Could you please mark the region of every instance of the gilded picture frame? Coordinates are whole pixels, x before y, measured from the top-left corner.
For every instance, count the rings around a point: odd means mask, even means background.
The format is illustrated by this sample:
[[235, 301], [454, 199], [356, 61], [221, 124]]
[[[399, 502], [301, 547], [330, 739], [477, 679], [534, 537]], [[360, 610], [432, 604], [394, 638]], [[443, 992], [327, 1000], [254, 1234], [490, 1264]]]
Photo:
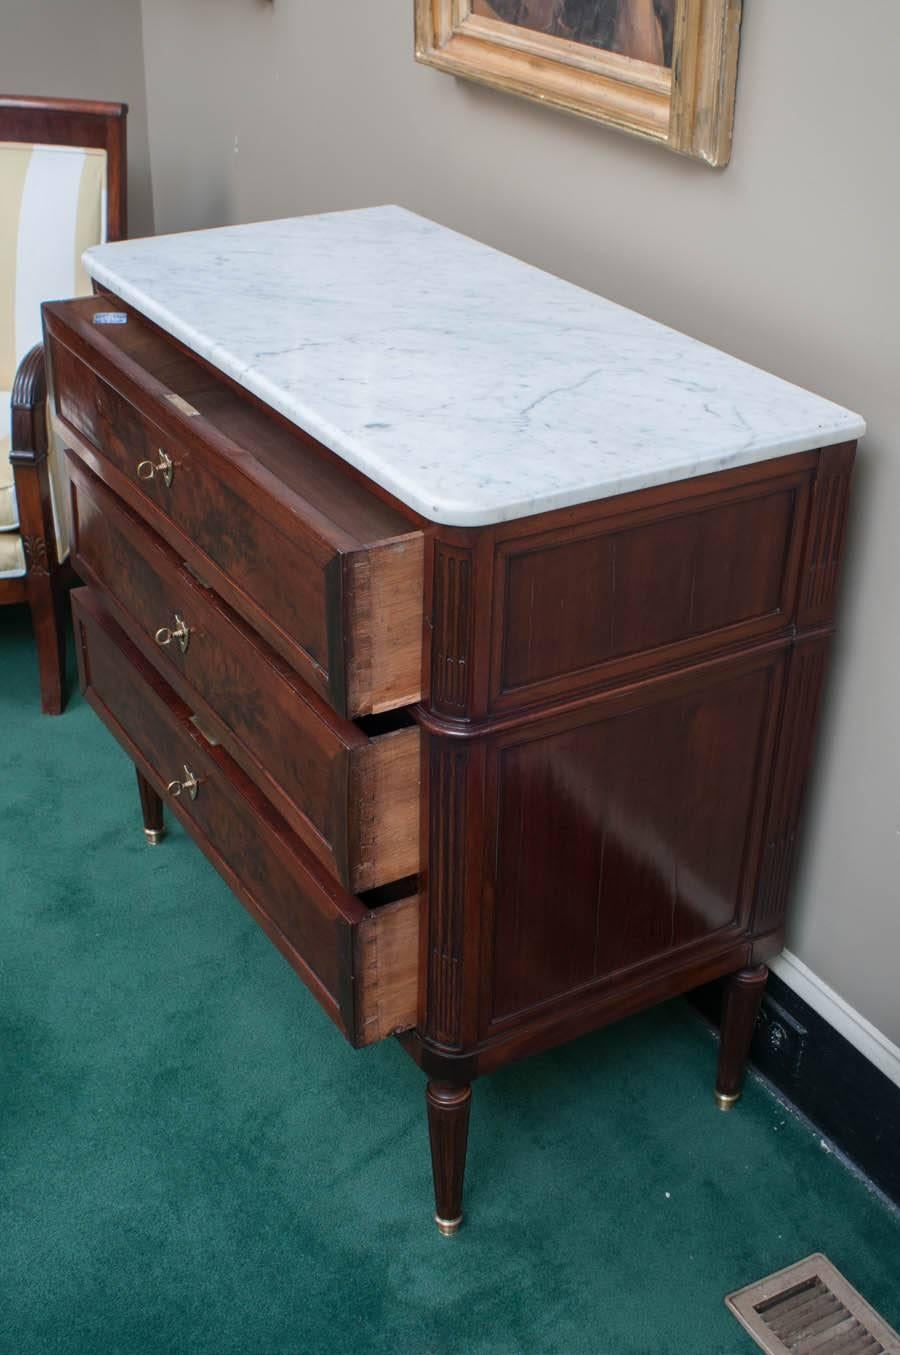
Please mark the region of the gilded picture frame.
[[[715, 166], [724, 166], [730, 159], [742, 0], [415, 0], [416, 59], [446, 72], [513, 93], [638, 135]], [[651, 41], [637, 31], [651, 7], [661, 33], [665, 21], [665, 44], [654, 34]], [[593, 23], [589, 41], [583, 40], [587, 22]], [[606, 26], [601, 29], [595, 17], [600, 14]]]

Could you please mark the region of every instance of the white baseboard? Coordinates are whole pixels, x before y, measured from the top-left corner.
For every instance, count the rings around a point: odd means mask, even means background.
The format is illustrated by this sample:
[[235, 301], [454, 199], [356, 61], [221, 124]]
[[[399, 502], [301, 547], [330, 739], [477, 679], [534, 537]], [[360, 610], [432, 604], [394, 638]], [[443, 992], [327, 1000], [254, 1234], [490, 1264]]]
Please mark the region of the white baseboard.
[[892, 1042], [790, 951], [786, 950], [770, 963], [770, 968], [789, 987], [894, 1083], [900, 1087], [900, 1048]]

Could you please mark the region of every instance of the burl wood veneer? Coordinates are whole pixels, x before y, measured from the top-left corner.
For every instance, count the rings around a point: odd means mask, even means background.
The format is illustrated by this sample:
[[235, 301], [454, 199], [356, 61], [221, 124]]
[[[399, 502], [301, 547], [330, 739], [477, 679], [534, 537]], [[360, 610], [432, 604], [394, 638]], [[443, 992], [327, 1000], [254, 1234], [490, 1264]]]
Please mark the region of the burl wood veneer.
[[[858, 418], [635, 317], [649, 349], [647, 400], [691, 401], [683, 366], [694, 358], [714, 386], [696, 398], [709, 409], [733, 373], [735, 428], [770, 401], [796, 426], [704, 451], [702, 419], [691, 447], [661, 429], [658, 454], [636, 436], [626, 406], [596, 397], [596, 435], [576, 368], [569, 394], [521, 392], [524, 414], [513, 430], [502, 407], [490, 414], [496, 439], [521, 442], [522, 468], [489, 451], [441, 477], [431, 457], [448, 427], [464, 419], [458, 390], [435, 412], [410, 389], [396, 427], [397, 459], [389, 460], [390, 406], [378, 379], [384, 353], [349, 327], [354, 298], [338, 286], [367, 238], [369, 272], [384, 308], [403, 291], [398, 269], [418, 247], [433, 251], [423, 344], [457, 326], [460, 352], [469, 354], [492, 306], [491, 279], [512, 265], [486, 260], [479, 288], [465, 305], [437, 266], [454, 244], [365, 212], [338, 219], [326, 348], [304, 270], [322, 272], [321, 225], [271, 264], [293, 305], [300, 385], [268, 375], [272, 399], [261, 399], [266, 353], [241, 368], [240, 334], [210, 357], [200, 339], [203, 315], [177, 303], [178, 268], [197, 267], [192, 236], [97, 252], [97, 283], [119, 292], [45, 308], [54, 402], [68, 441], [77, 569], [87, 586], [74, 600], [82, 690], [136, 764], [147, 841], [158, 845], [168, 804], [352, 1043], [362, 1045], [395, 1034], [425, 1072], [438, 1227], [447, 1234], [459, 1227], [472, 1083], [480, 1075], [719, 977], [728, 978], [716, 1097], [724, 1110], [737, 1100], [768, 961], [780, 948], [834, 611]], [[579, 412], [546, 469], [527, 420], [534, 405], [559, 397]], [[597, 300], [517, 264], [535, 289], [596, 323], [595, 345], [630, 313], [590, 309]], [[621, 464], [602, 450], [605, 409], [615, 436]], [[360, 430], [370, 426], [374, 449], [366, 475]], [[164, 282], [151, 265], [173, 250]], [[365, 326], [375, 302], [356, 297]], [[226, 259], [235, 236], [216, 232]]]

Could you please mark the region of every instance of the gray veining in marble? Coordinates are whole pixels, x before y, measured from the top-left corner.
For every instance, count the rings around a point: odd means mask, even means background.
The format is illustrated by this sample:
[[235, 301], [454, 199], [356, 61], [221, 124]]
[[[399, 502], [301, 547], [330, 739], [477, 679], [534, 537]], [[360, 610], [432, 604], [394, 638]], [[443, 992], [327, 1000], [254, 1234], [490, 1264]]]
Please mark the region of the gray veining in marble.
[[99, 246], [84, 256], [90, 275], [424, 516], [445, 524], [476, 527], [860, 437], [866, 428], [861, 417], [662, 325], [395, 206], [210, 230]]

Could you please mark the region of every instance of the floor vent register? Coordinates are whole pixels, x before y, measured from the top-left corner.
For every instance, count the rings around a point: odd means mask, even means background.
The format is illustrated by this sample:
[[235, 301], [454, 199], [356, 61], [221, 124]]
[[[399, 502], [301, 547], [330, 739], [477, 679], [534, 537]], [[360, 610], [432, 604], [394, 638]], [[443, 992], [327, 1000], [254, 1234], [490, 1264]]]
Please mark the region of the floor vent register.
[[764, 1279], [728, 1295], [726, 1304], [766, 1355], [900, 1355], [900, 1338], [822, 1254], [815, 1254]]

